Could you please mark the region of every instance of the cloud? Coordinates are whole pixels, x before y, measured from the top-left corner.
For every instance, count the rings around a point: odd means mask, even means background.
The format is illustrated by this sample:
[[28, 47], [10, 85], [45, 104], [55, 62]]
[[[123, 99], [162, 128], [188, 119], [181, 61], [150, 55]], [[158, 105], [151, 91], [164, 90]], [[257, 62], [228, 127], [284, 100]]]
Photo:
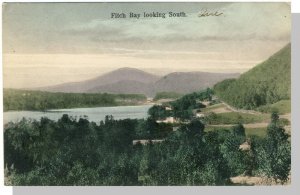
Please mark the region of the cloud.
[[180, 42], [207, 41], [212, 40], [216, 41], [245, 40], [288, 40], [290, 36], [290, 7], [285, 4], [272, 3], [235, 3], [220, 8], [219, 12], [225, 13], [219, 17], [209, 17], [201, 18], [197, 17], [197, 13], [189, 13], [187, 18], [169, 18], [161, 19], [153, 18], [147, 19], [143, 18], [138, 20], [134, 19], [96, 19], [86, 23], [78, 24], [74, 26], [70, 26], [63, 30], [66, 34], [74, 37], [79, 36], [87, 36], [91, 41], [106, 42], [112, 42], [116, 41], [127, 42], [160, 42], [164, 43], [173, 41]]
[[[221, 4], [208, 3], [164, 4], [158, 10], [157, 4], [103, 4], [56, 4], [40, 7], [36, 4], [26, 4], [26, 6], [10, 6], [11, 12], [4, 10], [3, 35], [4, 52], [9, 53], [99, 53], [112, 52], [133, 53], [128, 51], [114, 50], [114, 48], [132, 49], [148, 51], [150, 50], [175, 51], [181, 50], [201, 52], [207, 51], [224, 51], [232, 45], [242, 47], [248, 42], [264, 42], [273, 45], [277, 42], [290, 42], [291, 23], [290, 5], [285, 3], [227, 3]], [[165, 12], [182, 10], [187, 13], [189, 17], [181, 18], [165, 18], [117, 19], [112, 19], [108, 17], [112, 11], [128, 13], [134, 11], [141, 13], [155, 11]], [[198, 12], [205, 9], [225, 13], [219, 17], [198, 17]], [[86, 12], [87, 8], [91, 9], [95, 7], [94, 11]]]

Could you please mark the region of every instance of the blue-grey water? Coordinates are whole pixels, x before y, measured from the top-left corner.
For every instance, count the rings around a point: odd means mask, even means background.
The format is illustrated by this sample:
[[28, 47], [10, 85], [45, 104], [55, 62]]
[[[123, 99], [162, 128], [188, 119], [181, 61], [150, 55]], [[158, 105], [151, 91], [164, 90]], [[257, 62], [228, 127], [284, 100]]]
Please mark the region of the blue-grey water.
[[129, 106], [107, 107], [81, 108], [63, 109], [57, 109], [49, 110], [44, 112], [36, 111], [12, 111], [4, 112], [3, 119], [4, 117], [4, 124], [11, 122], [15, 122], [19, 121], [23, 118], [40, 120], [41, 117], [46, 117], [52, 120], [57, 120], [62, 117], [63, 114], [67, 114], [70, 116], [79, 118], [84, 117], [91, 121], [98, 123], [105, 118], [106, 115], [113, 115], [115, 119], [123, 119], [127, 118], [134, 119], [139, 119], [146, 118], [148, 109], [153, 105], [141, 105], [137, 106]]

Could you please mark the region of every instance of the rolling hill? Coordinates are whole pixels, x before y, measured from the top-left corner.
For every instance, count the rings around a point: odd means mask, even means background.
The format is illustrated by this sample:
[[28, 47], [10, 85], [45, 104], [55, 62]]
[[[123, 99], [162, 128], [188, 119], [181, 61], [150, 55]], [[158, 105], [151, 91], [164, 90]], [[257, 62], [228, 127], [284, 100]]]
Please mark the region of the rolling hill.
[[[80, 82], [76, 82], [68, 83], [52, 86], [36, 88], [35, 90], [40, 90], [52, 92], [68, 92], [77, 93], [88, 92], [90, 91], [95, 92], [99, 86], [110, 85], [114, 83], [118, 83], [121, 81], [135, 81], [142, 84], [152, 83], [159, 79], [159, 77], [155, 75], [136, 69], [132, 68], [126, 68], [121, 68], [116, 70], [100, 76], [92, 79]], [[107, 91], [103, 91], [105, 92], [109, 92], [109, 90]], [[114, 87], [116, 86], [111, 86]], [[96, 90], [91, 90], [94, 89]]]
[[151, 83], [145, 83], [137, 81], [131, 80], [123, 80], [117, 82], [105, 85], [101, 85], [91, 89], [90, 89], [85, 92], [92, 93], [97, 93], [99, 92], [104, 93], [123, 94], [141, 94], [150, 95], [151, 93], [149, 90], [150, 86], [151, 88]]
[[216, 84], [214, 87], [215, 92], [218, 97], [234, 107], [248, 109], [254, 109], [258, 107], [263, 105], [272, 104], [281, 100], [290, 99], [291, 95], [291, 44], [288, 44], [283, 48], [268, 59], [240, 76], [238, 79], [228, 79]]
[[233, 73], [218, 73], [196, 72], [175, 72], [161, 77], [133, 68], [122, 68], [103, 75], [86, 81], [69, 83], [53, 86], [44, 87], [33, 89], [36, 90], [55, 92], [87, 93], [102, 93], [125, 94], [144, 94], [150, 97], [154, 97], [157, 92], [174, 92], [183, 94], [201, 90], [212, 86], [218, 82], [228, 78], [235, 78], [239, 76], [239, 74]]

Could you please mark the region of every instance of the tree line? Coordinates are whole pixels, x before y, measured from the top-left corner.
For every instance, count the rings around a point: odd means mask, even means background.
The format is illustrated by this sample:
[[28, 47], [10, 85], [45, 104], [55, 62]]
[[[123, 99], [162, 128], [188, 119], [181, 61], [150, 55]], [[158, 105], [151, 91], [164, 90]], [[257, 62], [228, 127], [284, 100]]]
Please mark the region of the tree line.
[[179, 98], [183, 96], [184, 95], [176, 92], [158, 92], [153, 99], [155, 101], [157, 101], [161, 99], [175, 99]]
[[3, 103], [4, 105], [4, 111], [15, 110], [37, 110], [42, 111], [50, 109], [74, 108], [83, 107], [111, 106], [128, 105], [133, 105], [141, 103], [146, 101], [146, 96], [137, 94], [110, 94], [104, 93], [100, 94], [72, 93], [56, 93], [40, 91], [19, 90], [13, 89], [4, 89]]

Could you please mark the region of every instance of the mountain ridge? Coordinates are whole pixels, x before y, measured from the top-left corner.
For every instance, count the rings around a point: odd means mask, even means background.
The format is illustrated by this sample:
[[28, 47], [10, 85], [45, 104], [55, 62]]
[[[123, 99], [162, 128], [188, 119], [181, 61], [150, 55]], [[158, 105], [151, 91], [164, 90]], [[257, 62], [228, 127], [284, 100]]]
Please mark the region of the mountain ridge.
[[238, 79], [228, 79], [216, 84], [214, 87], [214, 89], [218, 97], [219, 97], [227, 103], [234, 107], [246, 109], [254, 109], [258, 107], [263, 105], [272, 104], [281, 100], [290, 99], [291, 95], [291, 45], [290, 43], [275, 53], [267, 59], [241, 75]]
[[35, 89], [39, 90], [43, 90], [53, 92], [86, 92], [91, 89], [96, 87], [113, 83], [119, 82], [123, 80], [130, 80], [134, 79], [136, 81], [144, 83], [147, 83], [156, 81], [160, 77], [149, 73], [145, 72], [138, 69], [125, 67], [123, 68], [117, 69], [94, 78], [83, 81], [65, 83], [52, 86], [40, 87]]
[[153, 97], [156, 93], [164, 91], [169, 92], [188, 93], [211, 87], [219, 81], [229, 78], [235, 78], [240, 75], [237, 73], [213, 73], [197, 71], [193, 72], [173, 72], [163, 76], [159, 76], [137, 69], [124, 67], [85, 81], [67, 83], [51, 86], [35, 88], [37, 90], [55, 92], [80, 93], [129, 93], [144, 94], [148, 96]]

